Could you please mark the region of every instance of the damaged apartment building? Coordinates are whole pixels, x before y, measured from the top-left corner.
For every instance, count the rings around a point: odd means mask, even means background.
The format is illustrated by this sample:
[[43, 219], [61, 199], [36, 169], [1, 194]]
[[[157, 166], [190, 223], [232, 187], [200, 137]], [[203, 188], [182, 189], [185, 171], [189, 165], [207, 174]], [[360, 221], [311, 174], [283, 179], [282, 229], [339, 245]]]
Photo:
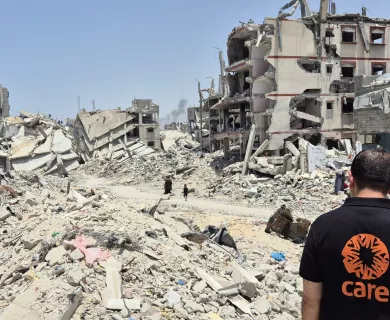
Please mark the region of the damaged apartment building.
[[84, 159], [86, 161], [98, 154], [102, 155], [115, 152], [117, 149], [125, 147], [132, 152], [141, 155], [152, 152], [160, 149], [160, 131], [158, 122], [159, 120], [159, 106], [155, 104], [149, 99], [136, 99], [132, 101], [132, 107], [124, 111], [119, 109], [88, 112], [84, 110], [78, 114], [74, 124], [74, 140], [76, 144], [76, 149]]
[[387, 74], [372, 76], [366, 76], [362, 75], [355, 77], [355, 95], [354, 118], [356, 132], [358, 133], [358, 139], [361, 143], [363, 149], [382, 147], [388, 152], [390, 152], [390, 73], [385, 73]]
[[[250, 21], [234, 29], [228, 37], [227, 52], [229, 66], [224, 69], [228, 73], [222, 77], [227, 89], [220, 101], [211, 107], [211, 110], [219, 110], [219, 131], [210, 137], [220, 150], [219, 141], [223, 141], [225, 152], [235, 135], [243, 136], [242, 142], [246, 147], [246, 162], [248, 162], [253, 151], [257, 149], [256, 155], [282, 156], [287, 153], [299, 155], [299, 137], [316, 146], [321, 145], [328, 149], [338, 146], [341, 139], [350, 139], [353, 146], [358, 137], [358, 133], [355, 129], [354, 106], [355, 98], [354, 77], [358, 75], [380, 75], [386, 73], [388, 59], [388, 41], [390, 26], [390, 20], [367, 17], [365, 7], [360, 14], [336, 14], [336, 5], [328, 0], [320, 0], [320, 12], [311, 12], [306, 0], [293, 0], [285, 5], [274, 18], [265, 18], [261, 25]], [[288, 19], [300, 7], [301, 19]]]

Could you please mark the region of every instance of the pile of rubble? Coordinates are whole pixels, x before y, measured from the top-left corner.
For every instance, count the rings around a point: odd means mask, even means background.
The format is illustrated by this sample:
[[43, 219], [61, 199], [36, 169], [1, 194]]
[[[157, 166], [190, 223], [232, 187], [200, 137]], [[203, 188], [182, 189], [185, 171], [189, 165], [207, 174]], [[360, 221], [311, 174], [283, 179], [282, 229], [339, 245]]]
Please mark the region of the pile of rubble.
[[54, 120], [46, 118], [41, 114], [36, 115], [21, 111], [19, 117], [13, 117], [3, 118], [0, 124], [0, 128], [2, 135], [0, 150], [0, 159], [4, 172], [8, 172], [11, 168], [17, 171], [33, 171], [41, 168], [47, 174], [51, 174], [68, 175], [68, 173], [78, 168], [79, 164], [78, 160], [79, 156], [74, 152], [72, 144], [72, 138], [67, 129]]
[[[27, 318], [32, 320], [104, 319], [197, 319], [298, 319], [302, 289], [296, 262], [302, 248], [297, 247], [297, 253], [286, 254], [288, 261], [278, 262], [270, 257], [271, 249], [266, 247], [237, 253], [233, 248], [221, 246], [209, 239], [200, 244], [187, 240], [179, 235], [198, 228], [181, 218], [181, 213], [169, 204], [169, 198], [160, 199], [157, 204], [130, 203], [111, 194], [108, 188], [87, 189], [81, 185], [77, 187], [75, 179], [44, 178], [31, 172], [14, 176], [13, 189], [5, 194], [0, 216], [1, 241], [0, 246], [0, 317], [5, 320]], [[165, 207], [164, 211], [156, 210], [158, 205]]]
[[295, 207], [305, 217], [309, 219], [315, 219], [318, 215], [334, 209], [345, 199], [346, 195], [335, 195], [334, 191], [335, 175], [333, 171], [326, 171], [316, 170], [312, 174], [302, 173], [299, 171], [288, 171], [286, 175], [278, 175], [274, 177], [257, 177], [253, 175], [242, 177], [237, 173], [234, 176], [226, 178], [214, 186], [213, 190], [216, 194], [223, 194], [231, 199], [236, 201], [243, 198], [247, 199], [242, 203], [246, 206], [251, 206], [267, 208], [277, 208], [284, 204], [288, 204]]
[[190, 140], [186, 135], [182, 134], [184, 136], [176, 139], [174, 143], [170, 144], [166, 151], [154, 152], [147, 154], [131, 154], [131, 159], [128, 155], [120, 157], [101, 157], [92, 160], [81, 167], [80, 170], [89, 174], [95, 174], [101, 177], [110, 178], [112, 183], [121, 184], [132, 184], [137, 185], [141, 183], [153, 184], [160, 187], [167, 176], [174, 177], [176, 183], [185, 183], [191, 181], [192, 187], [196, 189], [200, 185], [204, 188], [205, 182], [215, 180], [216, 174], [214, 169], [216, 164], [211, 163], [217, 158], [222, 157], [220, 152], [210, 155], [203, 156], [198, 150], [199, 144], [195, 141]]
[[[198, 149], [199, 143], [190, 140], [184, 134], [169, 145], [166, 151], [155, 152], [139, 156], [134, 154], [130, 159], [122, 149], [122, 158], [98, 158], [80, 167], [81, 172], [98, 175], [109, 179], [110, 183], [118, 185], [142, 185], [152, 190], [162, 190], [163, 182], [167, 176], [173, 178], [175, 194], [181, 192], [182, 186], [186, 183], [193, 195], [203, 198], [214, 197], [225, 202], [241, 204], [250, 207], [277, 208], [284, 204], [295, 207], [305, 217], [311, 220], [315, 219], [318, 215], [339, 206], [344, 197], [334, 195], [335, 169], [348, 165], [350, 161], [343, 152], [334, 149], [325, 153], [322, 169], [317, 169], [310, 173], [302, 173], [301, 169], [294, 169], [282, 174], [261, 176], [253, 174], [241, 176], [243, 164], [240, 160], [239, 154], [224, 161], [222, 150], [207, 154], [202, 154]], [[256, 158], [266, 162], [266, 157]]]
[[[351, 160], [355, 154], [349, 139], [344, 139], [339, 142], [339, 149], [341, 150], [335, 149], [329, 150], [321, 145], [315, 146], [309, 142], [299, 137], [295, 142], [295, 146], [291, 141], [286, 141], [285, 144], [288, 153], [282, 156], [267, 156], [267, 152], [264, 151], [270, 141], [266, 140], [264, 142], [249, 159], [248, 168], [255, 172], [265, 174], [270, 176], [274, 176], [286, 173], [293, 170], [301, 170], [301, 172], [312, 172], [317, 169], [324, 169], [329, 168], [336, 169], [348, 164], [351, 165]], [[357, 150], [359, 144], [357, 142]]]

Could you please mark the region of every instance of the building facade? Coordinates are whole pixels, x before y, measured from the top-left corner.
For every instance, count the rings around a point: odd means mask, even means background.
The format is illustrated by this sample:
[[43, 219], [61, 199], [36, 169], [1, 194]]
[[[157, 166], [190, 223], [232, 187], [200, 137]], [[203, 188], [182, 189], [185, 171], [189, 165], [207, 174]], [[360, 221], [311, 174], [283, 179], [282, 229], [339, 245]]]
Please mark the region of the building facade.
[[[287, 152], [286, 142], [292, 143], [298, 148], [298, 137], [303, 138], [313, 144], [333, 148], [342, 139], [351, 139], [354, 143], [358, 138], [358, 133], [355, 129], [354, 105], [355, 101], [355, 75], [382, 75], [389, 69], [389, 52], [390, 20], [367, 17], [364, 7], [361, 14], [336, 14], [334, 5], [329, 13], [329, 0], [320, 0], [320, 12], [312, 13], [304, 0], [296, 0], [291, 2], [282, 8], [277, 17], [264, 19], [263, 24], [257, 24], [251, 21], [234, 29], [228, 37], [227, 46], [228, 65], [225, 69], [226, 75], [221, 75], [222, 81], [228, 85], [222, 99], [210, 109], [219, 111], [220, 132], [211, 136], [211, 141], [223, 141], [227, 144], [238, 135], [250, 153], [266, 141], [263, 151], [276, 156]], [[294, 20], [286, 18], [293, 14], [300, 4], [303, 17]], [[249, 139], [250, 126], [254, 124], [254, 136]], [[292, 11], [288, 13], [283, 12], [291, 7]]]

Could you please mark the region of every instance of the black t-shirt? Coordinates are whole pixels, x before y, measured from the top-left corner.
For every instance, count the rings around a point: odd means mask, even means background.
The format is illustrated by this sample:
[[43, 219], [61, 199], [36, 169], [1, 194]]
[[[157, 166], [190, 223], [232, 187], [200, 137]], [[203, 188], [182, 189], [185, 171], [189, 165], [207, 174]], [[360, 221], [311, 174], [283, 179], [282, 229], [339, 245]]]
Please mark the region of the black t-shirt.
[[319, 217], [312, 225], [305, 245], [300, 268], [300, 276], [309, 281], [323, 283], [323, 298], [321, 303], [320, 320], [390, 320], [390, 278], [389, 261], [390, 239], [390, 199], [348, 198], [340, 208]]

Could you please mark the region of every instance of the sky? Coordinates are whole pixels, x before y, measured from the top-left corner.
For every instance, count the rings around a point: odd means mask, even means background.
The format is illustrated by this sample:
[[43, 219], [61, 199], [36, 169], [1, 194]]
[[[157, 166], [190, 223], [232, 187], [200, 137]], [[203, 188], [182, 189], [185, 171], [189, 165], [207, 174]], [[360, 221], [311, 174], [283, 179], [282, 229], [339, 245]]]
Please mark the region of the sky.
[[[210, 83], [209, 77], [214, 77], [218, 89], [219, 60], [216, 48], [221, 48], [226, 56], [226, 38], [233, 28], [250, 19], [262, 24], [264, 17], [275, 17], [282, 6], [290, 0], [248, 0], [244, 1], [230, 0], [141, 0], [16, 0], [10, 1], [0, 0], [2, 12], [0, 22], [1, 38], [0, 59], [0, 83], [10, 90], [11, 115], [17, 115], [20, 110], [50, 114], [56, 119], [75, 118], [78, 110], [77, 96], [80, 96], [81, 107], [92, 111], [92, 99], [97, 109], [128, 108], [133, 98], [150, 98], [160, 106], [160, 118], [178, 106], [179, 101], [186, 98], [188, 105], [199, 105], [196, 78], [205, 89]], [[336, 0], [337, 13], [359, 13], [363, 4], [367, 7], [369, 16], [384, 17], [383, 12], [390, 16], [390, 2], [386, 0], [370, 0], [365, 3], [354, 0]], [[318, 11], [320, 0], [308, 0], [311, 11]], [[299, 8], [295, 16], [300, 13]]]

